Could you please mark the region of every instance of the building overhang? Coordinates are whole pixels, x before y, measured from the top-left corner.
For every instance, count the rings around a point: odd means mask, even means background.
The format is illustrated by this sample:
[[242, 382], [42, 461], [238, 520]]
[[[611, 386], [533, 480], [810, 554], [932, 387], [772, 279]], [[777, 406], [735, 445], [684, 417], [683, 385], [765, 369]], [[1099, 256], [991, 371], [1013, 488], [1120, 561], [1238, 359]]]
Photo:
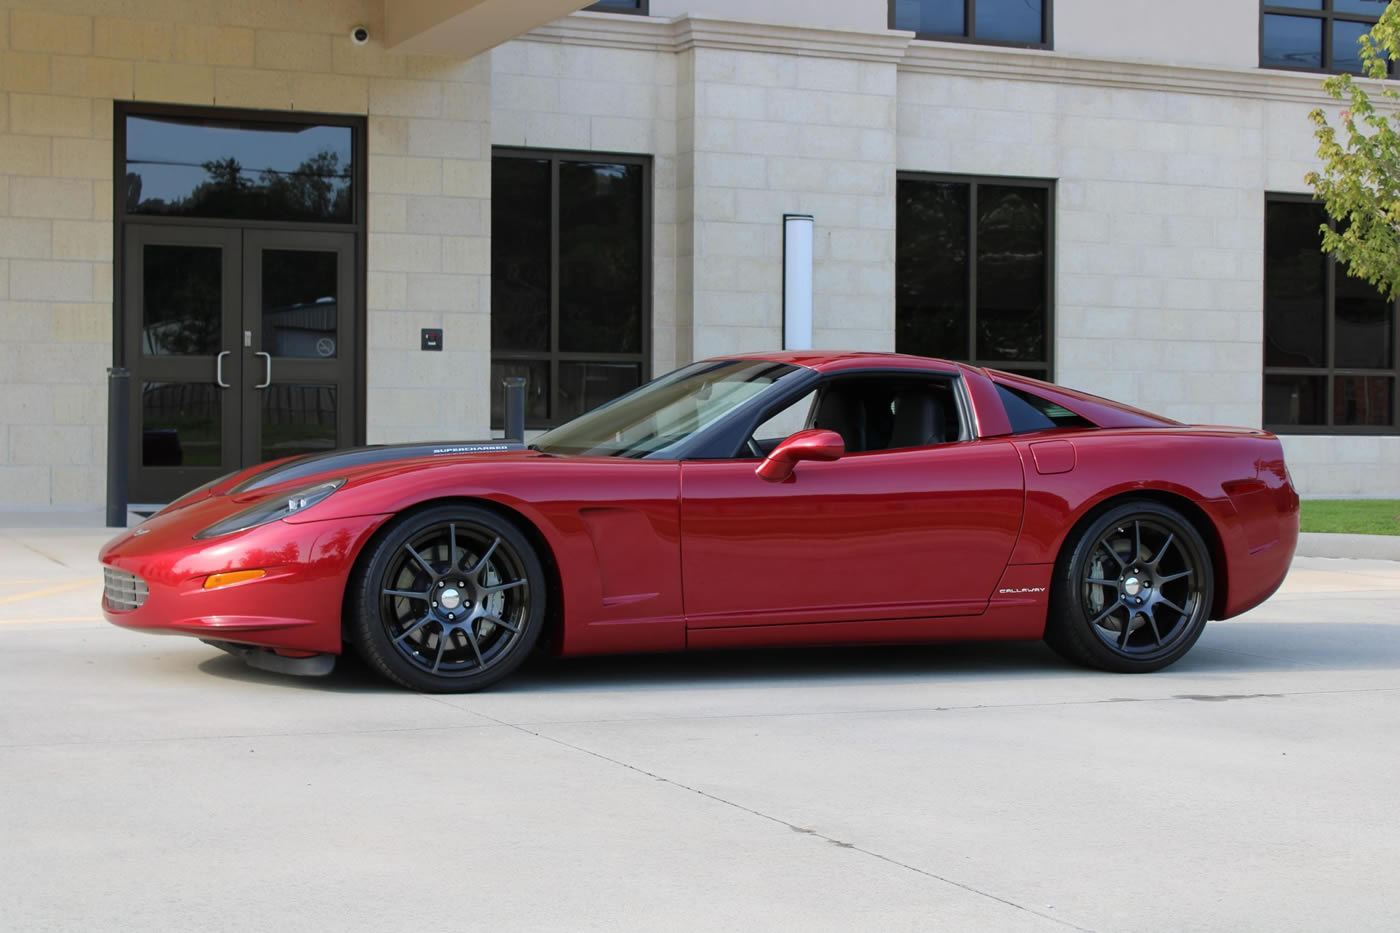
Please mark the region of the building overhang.
[[593, 0], [384, 0], [385, 46], [403, 52], [446, 56], [464, 59], [473, 57], [535, 28], [551, 22], [587, 6]]

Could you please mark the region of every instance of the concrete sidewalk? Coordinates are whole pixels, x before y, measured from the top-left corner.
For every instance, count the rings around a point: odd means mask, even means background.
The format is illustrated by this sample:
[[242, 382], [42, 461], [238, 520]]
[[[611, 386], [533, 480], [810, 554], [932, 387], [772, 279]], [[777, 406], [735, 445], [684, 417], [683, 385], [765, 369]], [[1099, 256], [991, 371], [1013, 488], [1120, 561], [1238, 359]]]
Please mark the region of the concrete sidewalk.
[[1400, 617], [1400, 562], [1299, 557], [1278, 595], [1236, 621], [1210, 625], [1186, 659], [1152, 676], [1113, 676], [1069, 666], [1039, 643], [819, 649], [575, 659], [531, 666], [489, 693], [434, 698], [392, 688], [351, 662], [321, 680], [259, 673], [195, 640], [130, 632], [97, 621], [96, 553], [108, 529], [0, 531], [0, 915], [11, 930], [364, 931], [403, 929], [688, 930], [1194, 930], [1349, 931], [1396, 929], [1394, 813], [1400, 812]]

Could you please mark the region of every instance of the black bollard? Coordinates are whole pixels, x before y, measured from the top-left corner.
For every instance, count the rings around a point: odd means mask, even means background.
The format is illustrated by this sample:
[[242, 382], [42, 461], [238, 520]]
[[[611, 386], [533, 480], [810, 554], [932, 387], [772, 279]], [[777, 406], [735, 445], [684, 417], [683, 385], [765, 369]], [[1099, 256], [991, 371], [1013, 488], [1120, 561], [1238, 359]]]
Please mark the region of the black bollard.
[[524, 392], [526, 384], [526, 377], [514, 376], [504, 378], [503, 383], [505, 387], [505, 425], [504, 436], [506, 440], [524, 443]]
[[126, 527], [128, 510], [128, 466], [130, 426], [129, 421], [129, 369], [122, 367], [107, 368], [108, 378], [108, 426], [106, 523], [108, 527]]

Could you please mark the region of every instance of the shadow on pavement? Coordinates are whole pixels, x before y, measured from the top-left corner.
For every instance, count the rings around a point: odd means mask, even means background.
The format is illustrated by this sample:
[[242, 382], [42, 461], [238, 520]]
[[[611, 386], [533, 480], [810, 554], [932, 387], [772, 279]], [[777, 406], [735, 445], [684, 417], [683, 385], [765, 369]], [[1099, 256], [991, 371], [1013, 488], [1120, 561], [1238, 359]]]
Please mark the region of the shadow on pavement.
[[[756, 685], [785, 681], [824, 682], [928, 679], [1081, 677], [1090, 672], [1064, 661], [1041, 642], [993, 642], [892, 646], [850, 646], [709, 651], [690, 653], [532, 659], [491, 692], [545, 692], [608, 689], [686, 689], [708, 685]], [[1212, 623], [1189, 654], [1166, 671], [1176, 674], [1206, 674], [1327, 670], [1400, 670], [1400, 625], [1334, 622], [1314, 623]], [[237, 659], [223, 654], [198, 663], [199, 671], [213, 676], [274, 687], [337, 692], [394, 692], [398, 691], [351, 652], [341, 658], [331, 676], [316, 678], [281, 675], [250, 668]]]
[[339, 658], [332, 674], [322, 677], [306, 677], [281, 674], [250, 667], [237, 657], [221, 652], [197, 664], [198, 671], [218, 678], [268, 686], [337, 693], [402, 693], [401, 689], [383, 678], [364, 664], [352, 651]]

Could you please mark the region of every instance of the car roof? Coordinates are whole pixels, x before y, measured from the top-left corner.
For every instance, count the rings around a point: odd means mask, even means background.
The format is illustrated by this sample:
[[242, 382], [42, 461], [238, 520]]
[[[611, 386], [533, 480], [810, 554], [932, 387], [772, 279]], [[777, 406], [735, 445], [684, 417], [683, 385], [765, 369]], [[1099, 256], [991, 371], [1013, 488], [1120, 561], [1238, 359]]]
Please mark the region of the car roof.
[[958, 372], [958, 364], [946, 360], [889, 352], [826, 350], [785, 350], [736, 354], [719, 357], [714, 359], [753, 359], [784, 363], [805, 367], [821, 372], [832, 372], [857, 369], [872, 369], [923, 370], [943, 372]]

